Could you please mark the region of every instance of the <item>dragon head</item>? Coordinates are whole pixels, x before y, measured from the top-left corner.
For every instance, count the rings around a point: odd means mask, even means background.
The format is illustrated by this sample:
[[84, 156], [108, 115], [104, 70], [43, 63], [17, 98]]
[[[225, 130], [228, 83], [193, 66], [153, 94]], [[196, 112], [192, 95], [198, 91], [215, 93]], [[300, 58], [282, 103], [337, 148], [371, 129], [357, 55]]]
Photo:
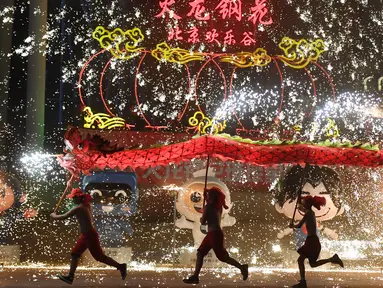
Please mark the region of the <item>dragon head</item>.
[[65, 134], [64, 139], [65, 146], [64, 151], [66, 153], [70, 153], [76, 155], [76, 154], [80, 154], [87, 153], [89, 149], [90, 144], [88, 139], [83, 140], [80, 133], [79, 129], [76, 127], [70, 127]]

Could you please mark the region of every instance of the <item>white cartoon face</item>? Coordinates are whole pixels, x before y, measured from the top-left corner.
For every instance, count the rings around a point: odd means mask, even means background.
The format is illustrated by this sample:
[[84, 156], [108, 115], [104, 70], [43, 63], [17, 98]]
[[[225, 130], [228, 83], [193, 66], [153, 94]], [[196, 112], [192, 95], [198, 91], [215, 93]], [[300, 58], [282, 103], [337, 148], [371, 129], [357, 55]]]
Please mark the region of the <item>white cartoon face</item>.
[[[178, 197], [177, 201], [176, 206], [177, 211], [182, 215], [184, 215], [187, 219], [198, 223], [202, 215], [203, 209], [203, 204], [204, 198], [203, 193], [205, 185], [205, 177], [197, 177], [186, 183], [183, 187], [184, 189], [178, 193]], [[221, 189], [225, 194], [226, 198], [226, 202], [229, 207], [229, 209], [223, 211], [223, 214], [229, 212], [232, 205], [231, 203], [229, 190], [225, 184], [219, 180], [213, 177], [208, 177], [207, 188], [217, 187]]]
[[130, 209], [128, 201], [129, 199], [130, 191], [128, 188], [124, 189], [123, 188], [119, 189], [114, 189], [110, 190], [99, 188], [101, 189], [95, 189], [89, 190], [89, 193], [92, 197], [92, 203], [100, 207], [105, 213], [110, 213], [116, 209], [120, 209], [121, 208], [123, 212], [129, 213], [131, 209]]
[[[302, 197], [310, 196], [314, 197], [315, 196], [322, 197], [326, 199], [326, 205], [321, 207], [320, 211], [314, 207], [311, 208], [315, 213], [317, 221], [326, 221], [334, 218], [335, 216], [340, 215], [345, 211], [343, 207], [340, 208], [335, 206], [330, 194], [327, 190], [322, 181], [314, 188], [310, 183], [306, 182], [303, 187], [302, 192]], [[296, 206], [297, 198], [288, 200], [281, 206], [277, 203], [275, 206], [277, 211], [282, 214], [291, 219], [293, 218], [294, 211]], [[295, 215], [295, 219], [299, 221], [303, 218], [304, 214], [304, 210], [298, 209]]]

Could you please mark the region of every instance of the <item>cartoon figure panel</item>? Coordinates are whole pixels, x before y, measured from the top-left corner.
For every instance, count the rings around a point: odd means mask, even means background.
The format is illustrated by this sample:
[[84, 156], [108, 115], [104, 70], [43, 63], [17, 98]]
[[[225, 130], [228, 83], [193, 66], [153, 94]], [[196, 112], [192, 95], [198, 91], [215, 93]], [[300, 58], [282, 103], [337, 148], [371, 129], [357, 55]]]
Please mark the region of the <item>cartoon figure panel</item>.
[[10, 241], [13, 235], [13, 226], [16, 221], [22, 219], [23, 217], [27, 218], [31, 218], [37, 215], [37, 211], [33, 208], [23, 209], [21, 207], [22, 204], [26, 203], [26, 195], [22, 191], [21, 186], [18, 180], [14, 177], [4, 172], [0, 172], [0, 228], [0, 238], [0, 244], [9, 244]]
[[94, 219], [95, 226], [101, 237], [102, 245], [106, 247], [113, 247], [118, 248], [124, 246], [124, 234], [126, 233], [131, 236], [134, 233], [128, 218], [136, 213], [136, 206], [138, 198], [138, 191], [136, 187], [136, 177], [135, 173], [117, 172], [97, 172], [90, 176], [85, 176], [83, 180], [83, 187], [93, 198], [92, 210]]
[[[325, 235], [331, 239], [338, 239], [338, 234], [334, 231], [322, 225], [322, 222], [330, 220], [343, 213], [344, 209], [340, 201], [341, 191], [341, 181], [339, 176], [336, 171], [328, 167], [322, 167], [310, 165], [305, 176], [302, 167], [298, 165], [290, 168], [281, 179], [278, 193], [276, 198], [277, 202], [275, 205], [276, 210], [288, 218], [292, 220], [298, 197], [301, 183], [302, 185], [302, 197], [309, 196], [316, 196], [326, 198], [326, 205], [319, 210], [313, 207], [318, 224], [318, 231], [322, 231]], [[302, 229], [295, 232], [295, 237], [298, 249], [306, 237], [305, 228], [303, 225]], [[276, 236], [280, 239], [294, 232], [290, 228], [286, 228]], [[304, 212], [298, 208], [294, 220], [299, 221], [303, 218]]]
[[[203, 195], [205, 184], [205, 170], [201, 170], [193, 173], [194, 178], [184, 184], [183, 189], [178, 194], [178, 198], [176, 204], [177, 211], [181, 214], [181, 218], [177, 219], [175, 224], [178, 228], [191, 229], [192, 231], [194, 242], [194, 246], [199, 246], [207, 232], [206, 231], [205, 227], [200, 225], [200, 218], [202, 217], [204, 196]], [[214, 173], [211, 168], [209, 170], [207, 180], [207, 188], [216, 187], [220, 188], [225, 194], [226, 198], [226, 202], [229, 208], [223, 210], [221, 222], [221, 227], [233, 226], [236, 222], [235, 218], [229, 215], [229, 213], [233, 205], [231, 201], [230, 192], [225, 183], [214, 177]]]

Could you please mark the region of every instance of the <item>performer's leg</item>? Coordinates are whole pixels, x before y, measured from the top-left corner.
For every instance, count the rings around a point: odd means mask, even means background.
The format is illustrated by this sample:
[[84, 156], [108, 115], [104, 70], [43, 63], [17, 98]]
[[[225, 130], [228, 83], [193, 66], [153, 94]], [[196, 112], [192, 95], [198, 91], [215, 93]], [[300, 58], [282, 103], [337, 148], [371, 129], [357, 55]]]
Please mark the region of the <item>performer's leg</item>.
[[300, 274], [301, 280], [305, 281], [305, 270], [304, 261], [306, 257], [302, 255], [298, 258], [298, 263]]
[[184, 283], [191, 284], [198, 284], [199, 282], [199, 274], [203, 265], [203, 260], [204, 258], [212, 248], [210, 238], [211, 240], [211, 234], [207, 233], [209, 234], [205, 237], [197, 251], [197, 257], [196, 261], [195, 268], [193, 275], [188, 278], [184, 279], [183, 280]]
[[232, 258], [228, 255], [226, 256], [228, 257], [223, 258], [217, 257], [219, 260], [228, 264], [234, 266], [239, 269], [243, 268], [242, 267], [242, 266], [239, 262]]
[[110, 257], [109, 257], [105, 255], [104, 254], [104, 258], [99, 260], [97, 261], [99, 261], [110, 266], [112, 266], [116, 268], [119, 268], [121, 264], [116, 261]]
[[72, 254], [71, 262], [70, 267], [69, 275], [68, 276], [72, 277], [73, 279], [79, 262], [80, 256], [78, 255]]
[[243, 280], [246, 280], [248, 277], [248, 265], [242, 265], [236, 260], [229, 256], [229, 254], [225, 248], [224, 245], [224, 238], [223, 233], [217, 233], [214, 238], [213, 247], [213, 249], [218, 259], [221, 261], [240, 269], [241, 273], [243, 276]]
[[57, 275], [59, 279], [69, 284], [72, 284], [74, 279], [74, 277], [79, 261], [80, 256], [75, 254], [72, 254], [71, 262], [70, 266], [70, 270], [68, 275], [59, 274]]
[[[183, 282], [189, 284], [198, 284], [199, 282], [199, 274], [201, 269], [203, 265], [203, 261], [204, 257], [207, 253], [205, 254], [198, 249], [197, 252], [197, 256], [195, 268], [194, 272], [192, 276], [189, 276], [189, 278], [183, 279]], [[202, 244], [200, 247], [201, 248]]]
[[343, 262], [336, 253], [335, 255], [334, 253], [333, 257], [326, 259], [322, 259], [315, 262], [310, 262], [310, 266], [314, 268], [320, 266], [321, 266], [328, 263], [332, 263], [340, 265], [341, 267], [345, 267], [343, 266]]
[[243, 277], [243, 280], [247, 280], [248, 276], [248, 266], [247, 264], [241, 265], [239, 262], [228, 255], [227, 256], [227, 257], [221, 259], [217, 256], [219, 260], [228, 264], [234, 266], [239, 269], [240, 269], [241, 273]]
[[110, 257], [106, 256], [100, 244], [99, 238], [98, 235], [90, 239], [88, 244], [90, 253], [91, 253], [95, 260], [113, 267], [117, 268], [120, 272], [122, 279], [125, 280], [127, 275], [127, 264], [121, 264], [116, 261]]
[[324, 259], [318, 260], [315, 262], [309, 262], [310, 266], [313, 268], [318, 267], [331, 262], [331, 258], [327, 258], [329, 259]]
[[198, 278], [200, 271], [203, 265], [203, 262], [204, 258], [209, 252], [212, 248], [212, 234], [210, 233], [208, 233], [203, 240], [201, 244], [197, 250], [197, 256], [194, 274], [192, 275]]
[[81, 234], [76, 244], [73, 248], [71, 254], [72, 258], [71, 259], [70, 270], [68, 275], [66, 276], [67, 275], [58, 274], [59, 279], [67, 283], [72, 284], [74, 279], [74, 277], [79, 261], [80, 257], [87, 248], [87, 242], [84, 235], [82, 234]]
[[198, 277], [200, 273], [201, 269], [203, 265], [204, 256], [199, 250], [197, 253], [197, 256], [195, 268], [193, 275], [193, 276]]

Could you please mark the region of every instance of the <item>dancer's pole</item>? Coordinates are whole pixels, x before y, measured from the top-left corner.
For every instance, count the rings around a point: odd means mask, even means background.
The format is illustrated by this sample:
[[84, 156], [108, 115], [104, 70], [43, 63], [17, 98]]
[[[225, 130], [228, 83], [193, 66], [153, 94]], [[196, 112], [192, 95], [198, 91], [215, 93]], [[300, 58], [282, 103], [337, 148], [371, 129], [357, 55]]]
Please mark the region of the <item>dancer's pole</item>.
[[[70, 187], [72, 186], [68, 185], [67, 185], [63, 193], [56, 206], [56, 208], [55, 208], [53, 213], [56, 213], [61, 204], [61, 203], [63, 200], [69, 188]], [[69, 181], [67, 182], [71, 183], [74, 177], [73, 173]]]
[[177, 218], [176, 215], [177, 211], [176, 209], [177, 195], [177, 191], [175, 191], [174, 194], [174, 201], [173, 214], [174, 228], [173, 230], [172, 245], [173, 243], [172, 248], [173, 267], [175, 264], [175, 253], [176, 249], [175, 245], [176, 227], [176, 222]]
[[[210, 163], [210, 155], [208, 155], [206, 166], [205, 183], [203, 195], [203, 212], [205, 208], [206, 199], [207, 181], [208, 175], [208, 171]], [[202, 233], [206, 234], [207, 232], [207, 225], [200, 225], [200, 229]]]
[[301, 182], [299, 186], [298, 187], [299, 191], [298, 192], [298, 196], [294, 211], [293, 216], [291, 222], [292, 226], [294, 224], [296, 212], [297, 211], [298, 203], [300, 202], [302, 193], [303, 185], [305, 179], [309, 170], [309, 164], [306, 163], [306, 164], [303, 170], [303, 177], [301, 178]]
[[208, 173], [210, 162], [210, 155], [208, 155], [206, 167], [205, 180], [204, 192], [203, 195], [204, 195], [203, 208], [205, 207], [206, 198], [206, 194], [207, 184]]

